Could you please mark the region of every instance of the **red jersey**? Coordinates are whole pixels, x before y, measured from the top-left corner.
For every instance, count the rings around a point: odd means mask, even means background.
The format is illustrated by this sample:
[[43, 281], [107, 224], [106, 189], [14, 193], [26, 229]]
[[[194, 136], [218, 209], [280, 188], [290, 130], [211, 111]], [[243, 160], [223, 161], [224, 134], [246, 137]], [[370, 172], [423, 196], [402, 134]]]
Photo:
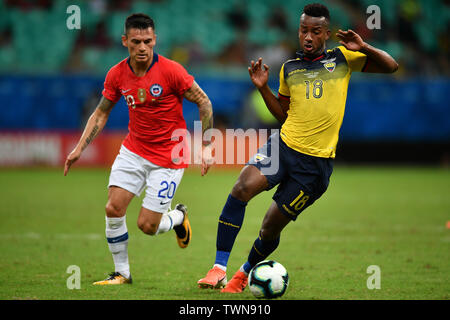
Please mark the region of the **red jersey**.
[[[123, 60], [111, 68], [107, 74], [104, 84], [103, 97], [115, 103], [123, 96], [127, 103], [129, 111], [129, 123], [128, 128], [129, 132], [123, 143], [126, 148], [155, 164], [168, 168], [183, 168], [187, 167], [186, 161], [172, 160], [172, 149], [181, 141], [186, 141], [184, 135], [176, 134], [177, 138], [181, 136], [180, 141], [172, 140], [172, 133], [177, 129], [186, 129], [186, 125], [182, 111], [183, 94], [192, 86], [194, 79], [179, 63], [154, 53], [152, 63], [144, 76], [140, 77], [136, 76], [129, 63], [129, 58]], [[182, 157], [189, 157], [185, 153]]]

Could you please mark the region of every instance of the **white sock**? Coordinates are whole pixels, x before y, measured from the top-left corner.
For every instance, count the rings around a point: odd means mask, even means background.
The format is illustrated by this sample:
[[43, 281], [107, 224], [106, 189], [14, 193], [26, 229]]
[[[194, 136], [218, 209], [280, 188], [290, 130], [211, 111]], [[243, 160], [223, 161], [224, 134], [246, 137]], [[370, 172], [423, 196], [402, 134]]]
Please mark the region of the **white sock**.
[[217, 267], [221, 269], [226, 272], [227, 268], [228, 267], [218, 264], [214, 264], [213, 267]]
[[244, 268], [244, 263], [240, 268], [239, 270], [245, 274], [247, 276], [250, 274], [246, 272]]
[[183, 222], [184, 216], [182, 212], [176, 209], [169, 212], [163, 214], [159, 225], [157, 230], [156, 235], [164, 233], [170, 231], [174, 227], [179, 225]]
[[115, 272], [118, 272], [128, 279], [130, 276], [130, 270], [128, 258], [128, 235], [125, 216], [118, 218], [114, 218], [106, 217], [106, 228], [105, 232], [108, 243], [109, 248], [112, 255], [115, 267]]
[[163, 214], [162, 213], [162, 217], [156, 233], [155, 235], [158, 235], [166, 232], [171, 230], [173, 227], [173, 222], [170, 216], [169, 217], [167, 213]]
[[175, 227], [176, 226], [181, 225], [184, 219], [184, 215], [182, 211], [175, 209], [167, 213], [171, 218], [173, 222], [173, 226]]

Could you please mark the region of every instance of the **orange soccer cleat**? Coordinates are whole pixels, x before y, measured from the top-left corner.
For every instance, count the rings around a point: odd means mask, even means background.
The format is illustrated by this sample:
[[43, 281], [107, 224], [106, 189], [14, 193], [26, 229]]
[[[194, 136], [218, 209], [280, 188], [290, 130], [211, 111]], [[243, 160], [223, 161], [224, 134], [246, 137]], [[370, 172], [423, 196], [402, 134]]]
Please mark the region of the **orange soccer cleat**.
[[199, 288], [212, 288], [216, 289], [223, 288], [226, 284], [227, 283], [226, 272], [215, 265], [207, 274], [205, 277], [197, 281]]
[[227, 283], [227, 284], [224, 289], [221, 290], [221, 292], [226, 293], [240, 293], [244, 290], [247, 285], [248, 281], [248, 276], [243, 272], [239, 270], [233, 275], [232, 279]]

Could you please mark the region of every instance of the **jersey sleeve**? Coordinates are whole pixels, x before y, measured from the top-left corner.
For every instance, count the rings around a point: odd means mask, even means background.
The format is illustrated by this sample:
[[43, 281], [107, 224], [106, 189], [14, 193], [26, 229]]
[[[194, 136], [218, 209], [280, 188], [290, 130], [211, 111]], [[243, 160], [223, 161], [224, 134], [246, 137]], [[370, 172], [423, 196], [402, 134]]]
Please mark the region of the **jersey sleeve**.
[[179, 96], [182, 96], [186, 91], [192, 87], [194, 81], [194, 77], [188, 73], [184, 67], [180, 64], [174, 61], [173, 60], [172, 66], [171, 79], [171, 85], [175, 91]]
[[112, 68], [113, 69], [110, 69], [106, 76], [104, 84], [104, 88], [102, 92], [102, 95], [109, 100], [113, 102], [117, 102], [121, 97], [121, 94], [119, 88], [117, 84], [117, 73], [116, 69]]
[[284, 75], [284, 64], [283, 64], [280, 71], [279, 78], [279, 82], [280, 82], [278, 91], [279, 95], [286, 97], [290, 97], [290, 93], [289, 88], [286, 83]]
[[367, 64], [368, 59], [366, 55], [360, 52], [348, 50], [344, 46], [340, 46], [338, 47], [344, 56], [347, 61], [348, 65], [352, 72], [356, 71], [359, 72], [365, 71], [364, 70]]

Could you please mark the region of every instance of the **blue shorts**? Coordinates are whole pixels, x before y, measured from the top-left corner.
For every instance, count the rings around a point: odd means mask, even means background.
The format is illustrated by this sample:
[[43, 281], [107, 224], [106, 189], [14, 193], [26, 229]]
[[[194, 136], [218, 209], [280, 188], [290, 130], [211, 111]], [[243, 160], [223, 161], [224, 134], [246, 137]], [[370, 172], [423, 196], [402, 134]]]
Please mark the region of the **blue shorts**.
[[[266, 144], [262, 146], [247, 164], [257, 167], [267, 179], [269, 185], [267, 191], [278, 185], [278, 187], [273, 198], [282, 213], [289, 217], [290, 219], [295, 220], [299, 214], [316, 200], [326, 191], [333, 168], [333, 159], [316, 157], [307, 155], [294, 150], [289, 147], [283, 142], [278, 133], [271, 135]], [[278, 143], [278, 158], [275, 150]]]

